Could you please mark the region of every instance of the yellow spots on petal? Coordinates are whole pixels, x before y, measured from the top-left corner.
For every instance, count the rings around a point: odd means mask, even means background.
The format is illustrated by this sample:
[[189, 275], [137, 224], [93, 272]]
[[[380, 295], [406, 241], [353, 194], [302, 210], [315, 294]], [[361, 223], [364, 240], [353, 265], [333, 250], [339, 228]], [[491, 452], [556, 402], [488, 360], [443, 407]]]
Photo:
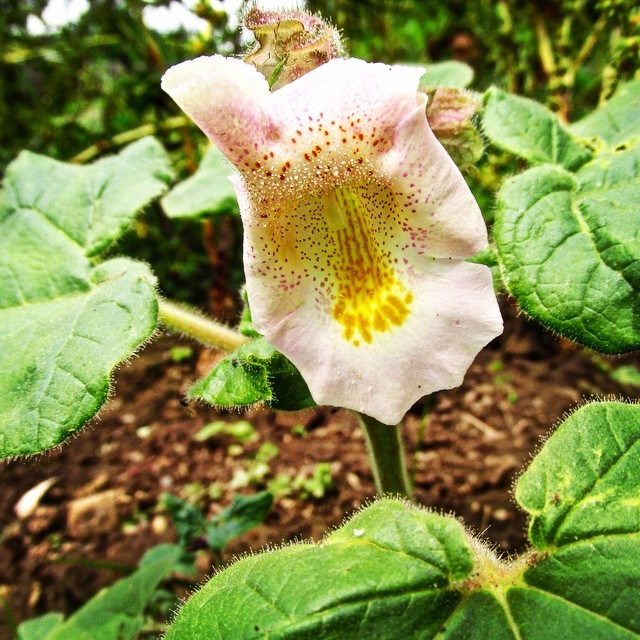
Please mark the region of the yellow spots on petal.
[[377, 334], [385, 333], [403, 325], [409, 315], [413, 296], [399, 280], [372, 227], [372, 221], [379, 218], [380, 208], [387, 204], [383, 192], [376, 197], [356, 187], [339, 187], [324, 196], [324, 208], [327, 227], [333, 233], [338, 250], [332, 261], [334, 302], [332, 308], [332, 318], [341, 325], [343, 338], [357, 347], [362, 343], [371, 344]]

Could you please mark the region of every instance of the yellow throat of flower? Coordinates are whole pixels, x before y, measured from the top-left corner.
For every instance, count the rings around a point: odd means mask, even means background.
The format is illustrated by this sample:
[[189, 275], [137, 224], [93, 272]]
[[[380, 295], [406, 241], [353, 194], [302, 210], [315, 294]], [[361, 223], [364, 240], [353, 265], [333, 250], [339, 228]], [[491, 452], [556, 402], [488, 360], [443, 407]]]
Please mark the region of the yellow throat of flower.
[[389, 253], [385, 251], [380, 240], [381, 230], [388, 224], [387, 217], [395, 214], [393, 193], [382, 184], [338, 186], [324, 196], [324, 207], [328, 228], [335, 242], [336, 253], [332, 262], [334, 281], [334, 301], [332, 307], [332, 316], [342, 327], [343, 338], [357, 347], [363, 343], [372, 344], [376, 333], [390, 332], [392, 328], [402, 326], [409, 315], [413, 295], [396, 276]]

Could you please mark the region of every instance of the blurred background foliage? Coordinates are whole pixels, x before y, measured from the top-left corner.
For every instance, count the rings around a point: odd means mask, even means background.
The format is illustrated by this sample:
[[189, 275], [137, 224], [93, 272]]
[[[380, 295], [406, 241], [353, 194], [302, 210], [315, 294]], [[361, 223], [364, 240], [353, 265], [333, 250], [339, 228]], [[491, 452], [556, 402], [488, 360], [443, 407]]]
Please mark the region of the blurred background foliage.
[[[204, 138], [160, 89], [160, 75], [171, 64], [203, 54], [238, 54], [243, 48], [235, 3], [193, 0], [187, 4], [200, 19], [201, 29], [192, 32], [177, 24], [159, 31], [148, 25], [144, 15], [149, 7], [169, 7], [179, 0], [91, 0], [86, 11], [73, 23], [38, 31], [28, 26], [46, 10], [48, 0], [0, 1], [0, 173], [22, 148], [71, 162], [87, 162], [145, 135], [156, 135], [172, 155], [179, 180], [194, 172], [206, 147]], [[424, 63], [452, 59], [464, 61], [475, 70], [474, 89], [483, 90], [492, 84], [542, 101], [567, 121], [579, 118], [611, 94], [617, 83], [638, 73], [640, 42], [640, 9], [634, 0], [496, 0], [308, 0], [308, 7], [330, 19], [342, 31], [349, 54], [369, 60]], [[240, 223], [235, 212], [197, 220], [168, 220], [157, 205], [146, 212], [115, 250], [151, 262], [158, 276], [165, 295], [207, 306], [216, 316], [232, 320], [237, 306], [236, 292], [242, 280]], [[493, 191], [504, 175], [518, 169], [499, 154], [489, 154], [469, 177], [484, 210], [491, 211]], [[264, 2], [263, 7], [272, 8], [280, 3]]]
[[480, 0], [308, 0], [308, 6], [330, 17], [343, 32], [351, 55], [369, 60], [425, 62], [455, 59], [468, 63], [475, 71], [475, 87], [482, 90], [493, 84], [511, 92], [535, 98], [562, 112], [564, 119], [577, 119], [611, 93], [617, 81], [630, 77], [638, 70], [640, 34], [640, 6], [633, 0], [500, 0], [489, 2]]

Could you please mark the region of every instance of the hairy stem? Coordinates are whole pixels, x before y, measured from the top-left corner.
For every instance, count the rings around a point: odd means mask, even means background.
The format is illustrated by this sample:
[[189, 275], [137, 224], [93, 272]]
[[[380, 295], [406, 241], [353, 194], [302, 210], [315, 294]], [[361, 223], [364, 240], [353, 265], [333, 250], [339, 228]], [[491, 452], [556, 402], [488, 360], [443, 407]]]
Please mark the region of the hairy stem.
[[207, 318], [184, 306], [159, 298], [158, 320], [168, 327], [188, 336], [205, 345], [226, 351], [232, 351], [251, 340], [247, 337], [223, 324]]
[[390, 494], [412, 499], [412, 490], [407, 469], [406, 458], [399, 425], [393, 426], [383, 424], [371, 417], [361, 414], [357, 414], [365, 434], [368, 452], [372, 468], [377, 491], [380, 496]]

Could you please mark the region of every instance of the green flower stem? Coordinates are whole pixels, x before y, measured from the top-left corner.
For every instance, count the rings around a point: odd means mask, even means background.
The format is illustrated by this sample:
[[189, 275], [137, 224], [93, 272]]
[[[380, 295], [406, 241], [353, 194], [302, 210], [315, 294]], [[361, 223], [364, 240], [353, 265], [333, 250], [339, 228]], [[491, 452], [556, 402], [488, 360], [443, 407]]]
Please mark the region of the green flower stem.
[[223, 324], [207, 318], [188, 308], [160, 298], [158, 302], [158, 315], [159, 321], [168, 327], [188, 336], [207, 346], [227, 351], [232, 351], [251, 340], [249, 338]]
[[154, 135], [159, 132], [163, 132], [181, 128], [188, 127], [190, 121], [184, 116], [174, 116], [156, 124], [151, 123], [145, 124], [130, 130], [117, 134], [110, 139], [106, 140], [101, 140], [93, 144], [69, 160], [70, 163], [81, 164], [86, 163], [92, 160], [105, 151], [128, 144], [141, 138]]
[[366, 437], [367, 447], [372, 468], [377, 491], [380, 496], [387, 495], [398, 495], [410, 499], [412, 498], [412, 490], [407, 469], [406, 458], [399, 425], [393, 426], [383, 424], [371, 417], [361, 414], [357, 414]]

